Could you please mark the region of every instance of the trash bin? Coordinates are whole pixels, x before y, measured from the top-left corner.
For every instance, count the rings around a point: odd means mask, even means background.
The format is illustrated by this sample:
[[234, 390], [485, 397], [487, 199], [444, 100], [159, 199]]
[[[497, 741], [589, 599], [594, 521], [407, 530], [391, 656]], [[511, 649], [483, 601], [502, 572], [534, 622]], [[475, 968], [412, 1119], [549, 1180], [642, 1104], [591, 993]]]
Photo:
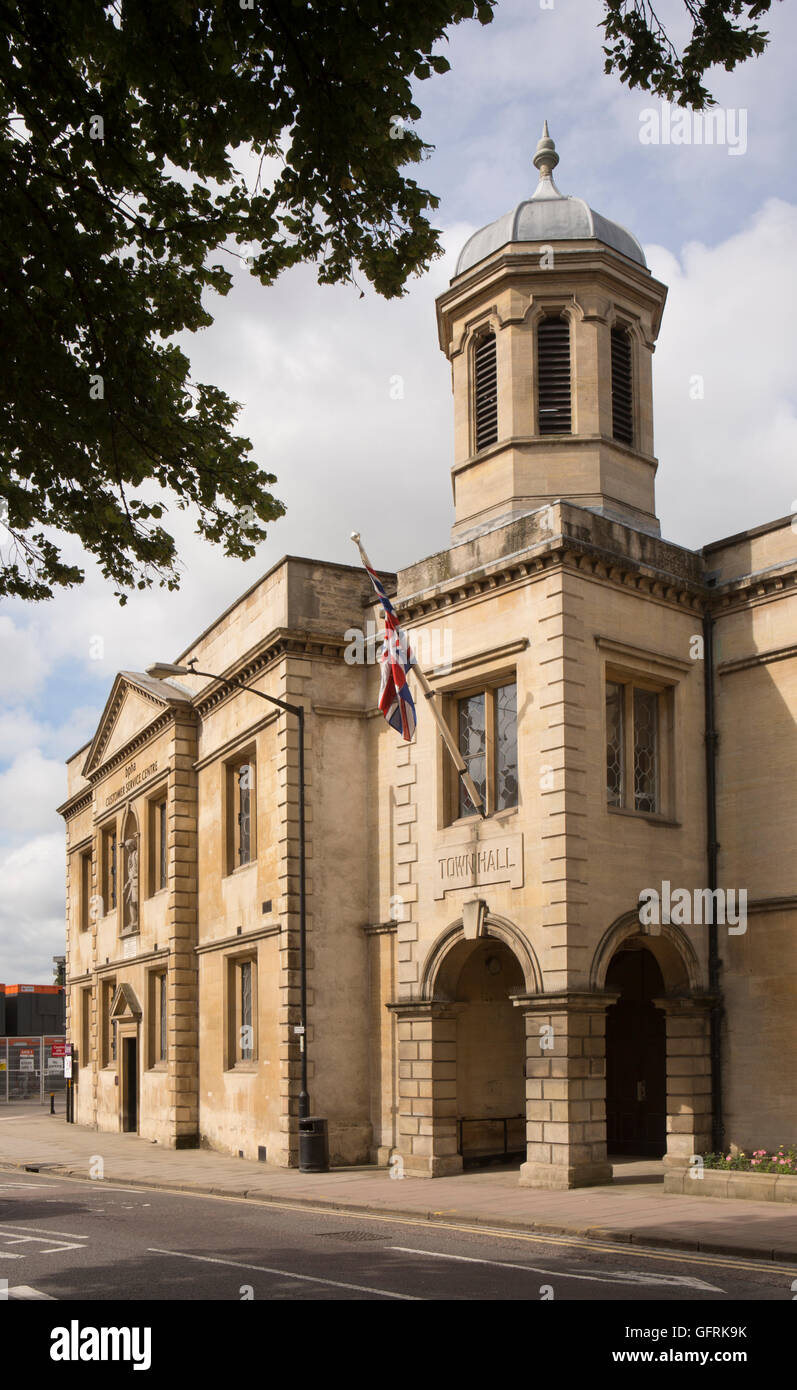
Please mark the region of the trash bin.
[[299, 1119], [299, 1170], [306, 1172], [329, 1172], [329, 1153], [327, 1119], [315, 1116]]

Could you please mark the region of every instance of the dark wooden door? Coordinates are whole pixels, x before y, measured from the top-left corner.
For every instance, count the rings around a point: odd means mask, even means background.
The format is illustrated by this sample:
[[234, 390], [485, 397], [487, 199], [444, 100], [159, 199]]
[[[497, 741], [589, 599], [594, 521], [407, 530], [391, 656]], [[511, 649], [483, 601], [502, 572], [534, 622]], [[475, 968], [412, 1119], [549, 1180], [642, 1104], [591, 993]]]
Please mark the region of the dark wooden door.
[[606, 989], [621, 991], [621, 999], [607, 1010], [606, 1038], [607, 1090], [607, 1146], [609, 1154], [662, 1157], [666, 1150], [666, 1023], [664, 1013], [650, 1001], [664, 993], [664, 983], [658, 965], [649, 950], [622, 950], [613, 958], [607, 974]]
[[123, 1042], [124, 1050], [123, 1060], [124, 1066], [124, 1095], [123, 1130], [135, 1133], [138, 1129], [138, 1116], [137, 1112], [138, 1098], [137, 1040], [133, 1038], [125, 1038]]

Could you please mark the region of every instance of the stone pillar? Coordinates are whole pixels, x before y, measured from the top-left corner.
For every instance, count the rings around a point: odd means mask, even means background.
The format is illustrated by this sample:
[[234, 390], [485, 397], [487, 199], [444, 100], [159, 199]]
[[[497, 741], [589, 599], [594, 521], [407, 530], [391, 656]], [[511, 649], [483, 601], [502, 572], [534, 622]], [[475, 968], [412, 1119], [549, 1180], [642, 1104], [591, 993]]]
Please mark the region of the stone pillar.
[[391, 1155], [396, 1147], [397, 1131], [398, 1062], [396, 1040], [396, 1017], [386, 1006], [396, 991], [395, 949], [397, 922], [391, 921], [366, 925], [363, 929], [368, 942], [369, 980], [369, 1036], [371, 1080], [370, 1089], [370, 1112], [373, 1134], [372, 1161], [383, 1167], [388, 1165]]
[[521, 1167], [520, 1186], [564, 1189], [612, 1182], [612, 1167], [606, 1157], [606, 1082], [605, 1029], [606, 1009], [618, 999], [617, 993], [562, 993], [516, 997], [515, 1003], [526, 1016], [526, 1076], [527, 1160]]
[[198, 969], [195, 948], [197, 940], [198, 851], [197, 844], [197, 777], [194, 767], [197, 743], [196, 719], [192, 713], [175, 718], [169, 756], [170, 766], [168, 789], [168, 848], [167, 855], [169, 899], [168, 918], [169, 961], [167, 978], [168, 1088], [169, 1146], [180, 1149], [197, 1147], [199, 1143], [199, 1037]]
[[661, 998], [651, 1001], [666, 1014], [667, 1134], [667, 1146], [664, 1165], [684, 1165], [694, 1156], [710, 1150], [712, 1146], [711, 1066], [710, 1055], [710, 1011], [714, 1001], [710, 995], [681, 998]]
[[462, 1158], [458, 1151], [456, 1077], [456, 1040], [457, 1014], [462, 1005], [414, 1002], [388, 1005], [397, 1017], [399, 1060], [399, 1092], [398, 1145], [405, 1175], [419, 1177], [445, 1176], [462, 1171]]

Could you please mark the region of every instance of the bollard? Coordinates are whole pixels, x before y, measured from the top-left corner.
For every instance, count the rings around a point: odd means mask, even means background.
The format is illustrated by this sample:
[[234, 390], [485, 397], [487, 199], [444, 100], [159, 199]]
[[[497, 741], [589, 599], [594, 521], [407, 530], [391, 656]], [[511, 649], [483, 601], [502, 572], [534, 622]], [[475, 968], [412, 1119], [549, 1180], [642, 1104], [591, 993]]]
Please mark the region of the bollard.
[[55, 1097], [55, 1093], [51, 1091], [50, 1096], [50, 1114], [53, 1115], [55, 1114], [55, 1108], [54, 1103]]

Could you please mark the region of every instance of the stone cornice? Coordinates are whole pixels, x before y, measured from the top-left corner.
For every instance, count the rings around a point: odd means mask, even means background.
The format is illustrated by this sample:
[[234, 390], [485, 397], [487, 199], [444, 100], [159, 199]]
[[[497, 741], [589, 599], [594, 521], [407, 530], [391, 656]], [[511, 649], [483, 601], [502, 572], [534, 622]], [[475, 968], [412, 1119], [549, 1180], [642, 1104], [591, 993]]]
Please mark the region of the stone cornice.
[[222, 672], [219, 679], [206, 685], [195, 697], [194, 707], [199, 715], [204, 715], [235, 695], [243, 692], [227, 683], [231, 678], [249, 684], [281, 659], [292, 656], [337, 659], [346, 646], [343, 635], [331, 634], [317, 634], [285, 628], [273, 630], [264, 641]]
[[657, 652], [644, 648], [640, 648], [617, 641], [611, 638], [596, 634], [594, 639], [597, 646], [614, 656], [634, 662], [644, 661], [650, 664], [666, 668], [671, 668], [685, 673], [694, 670], [694, 662], [684, 660], [668, 653]]
[[771, 572], [766, 571], [729, 580], [720, 585], [708, 589], [711, 610], [717, 617], [775, 598], [792, 596], [797, 586], [797, 563], [792, 563], [791, 568], [780, 568]]
[[219, 950], [245, 949], [249, 943], [276, 936], [281, 933], [282, 927], [280, 923], [270, 923], [262, 927], [209, 942], [201, 943], [192, 948], [197, 955]]
[[56, 808], [56, 814], [60, 814], [65, 820], [69, 820], [92, 805], [93, 797], [93, 787], [81, 789]]
[[371, 924], [364, 924], [362, 930], [367, 936], [392, 935], [396, 934], [398, 927], [398, 922], [394, 920]]
[[194, 724], [195, 718], [189, 706], [164, 711], [163, 715], [140, 731], [106, 761], [98, 766], [90, 775], [93, 787], [118, 767], [129, 761], [130, 757], [173, 723], [182, 722]]
[[654, 599], [691, 610], [703, 611], [708, 591], [701, 583], [659, 570], [648, 564], [604, 550], [592, 543], [568, 536], [559, 535], [543, 543], [483, 565], [468, 573], [454, 577], [434, 587], [395, 601], [395, 606], [403, 622], [418, 621], [432, 613], [444, 611], [485, 595], [527, 581], [559, 567], [567, 568], [595, 579], [645, 594]]
[[790, 659], [797, 657], [797, 644], [790, 645], [767, 651], [755, 653], [736, 659], [719, 663], [717, 667], [718, 674], [724, 676], [748, 669]]

